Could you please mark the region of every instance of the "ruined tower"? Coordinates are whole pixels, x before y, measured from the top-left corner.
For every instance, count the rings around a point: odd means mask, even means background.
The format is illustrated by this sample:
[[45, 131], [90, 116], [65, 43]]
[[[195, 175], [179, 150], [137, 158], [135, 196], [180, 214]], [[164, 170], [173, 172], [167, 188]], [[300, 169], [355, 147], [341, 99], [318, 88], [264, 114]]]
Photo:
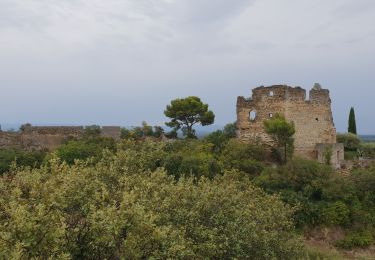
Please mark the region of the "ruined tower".
[[241, 141], [250, 142], [254, 140], [259, 139], [268, 145], [272, 146], [272, 141], [264, 130], [263, 121], [273, 117], [277, 113], [284, 115], [287, 121], [294, 123], [296, 131], [294, 137], [295, 155], [303, 158], [314, 159], [324, 162], [324, 154], [328, 146], [332, 153], [331, 163], [337, 167], [340, 165], [340, 161], [344, 159], [343, 144], [336, 144], [336, 131], [333, 120], [329, 90], [321, 88], [318, 83], [309, 91], [309, 99], [306, 99], [306, 90], [299, 87], [292, 87], [285, 85], [276, 85], [268, 87], [263, 86], [253, 89], [251, 98], [238, 97], [237, 102], [237, 136]]

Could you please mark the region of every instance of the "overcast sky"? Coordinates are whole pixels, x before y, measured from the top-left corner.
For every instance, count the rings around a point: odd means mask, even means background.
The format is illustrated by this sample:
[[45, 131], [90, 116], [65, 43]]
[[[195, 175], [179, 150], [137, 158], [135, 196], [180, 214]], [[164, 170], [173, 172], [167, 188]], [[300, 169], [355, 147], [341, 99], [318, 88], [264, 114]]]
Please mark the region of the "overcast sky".
[[310, 89], [316, 81], [331, 91], [335, 121], [338, 131], [345, 132], [350, 105], [355, 107], [359, 132], [365, 134], [375, 134], [375, 0], [369, 0], [62, 0], [0, 0], [0, 119], [1, 123], [26, 122], [37, 124], [91, 124], [138, 125], [144, 120], [152, 124], [162, 124], [166, 121], [162, 112], [171, 99], [193, 95], [201, 97], [217, 115], [215, 124], [223, 125], [236, 119], [235, 110], [237, 96], [250, 96], [252, 88], [262, 85], [285, 84]]

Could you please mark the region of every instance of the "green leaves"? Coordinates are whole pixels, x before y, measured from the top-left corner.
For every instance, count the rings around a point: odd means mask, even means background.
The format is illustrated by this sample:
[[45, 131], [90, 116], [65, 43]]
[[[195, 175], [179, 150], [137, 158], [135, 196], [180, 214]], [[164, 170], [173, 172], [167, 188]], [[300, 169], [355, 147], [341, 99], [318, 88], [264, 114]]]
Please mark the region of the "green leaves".
[[12, 149], [0, 149], [0, 175], [10, 170], [12, 163], [15, 163], [18, 167], [22, 166], [39, 167], [42, 163], [45, 156], [45, 152], [39, 151], [34, 151], [30, 152]]
[[286, 163], [288, 155], [288, 151], [291, 154], [292, 152], [293, 142], [292, 136], [293, 136], [295, 132], [295, 128], [293, 123], [291, 123], [287, 122], [283, 116], [279, 114], [276, 114], [273, 118], [264, 121], [264, 128], [266, 133], [270, 135], [270, 136], [274, 141], [278, 147], [278, 148], [282, 148], [284, 157], [284, 163]]
[[203, 103], [200, 98], [193, 96], [185, 98], [172, 100], [170, 105], [167, 105], [166, 109], [164, 112], [165, 116], [171, 118], [171, 121], [166, 123], [166, 125], [175, 129], [176, 130], [182, 129], [185, 136], [195, 138], [195, 133], [192, 127], [198, 123], [204, 126], [212, 124], [214, 122], [215, 116], [213, 112], [208, 110], [208, 105]]
[[351, 107], [349, 115], [348, 126], [348, 133], [353, 133], [351, 134], [357, 135], [356, 119], [355, 116], [354, 108], [352, 107]]
[[[149, 167], [145, 163], [151, 160], [141, 151], [158, 151], [156, 147], [143, 147], [136, 155], [136, 149], [124, 149], [115, 155], [108, 153], [104, 154], [102, 160], [95, 165], [77, 161], [71, 166], [54, 159], [40, 169], [30, 170], [20, 170], [11, 175], [5, 175], [0, 178], [0, 258], [7, 258], [11, 256], [22, 258], [102, 259], [125, 258], [129, 259], [146, 258], [164, 259], [169, 258], [234, 258], [281, 259], [298, 258], [302, 251], [302, 244], [293, 232], [292, 210], [284, 205], [277, 197], [268, 195], [252, 185], [248, 177], [232, 170], [211, 180], [207, 178], [182, 177], [177, 182], [173, 176], [168, 176], [161, 168], [151, 171], [142, 169]], [[136, 160], [141, 161], [134, 166]]]
[[105, 137], [91, 137], [79, 140], [73, 140], [63, 145], [59, 146], [55, 152], [58, 157], [63, 160], [69, 164], [73, 164], [75, 160], [87, 160], [88, 158], [92, 158], [97, 162], [101, 157], [104, 149], [107, 149], [111, 151], [116, 151], [116, 144], [113, 138]]
[[284, 117], [278, 114], [276, 114], [272, 119], [266, 120], [264, 122], [265, 131], [269, 134], [281, 145], [285, 144], [287, 140], [287, 139], [294, 135], [295, 131], [295, 129], [293, 123], [290, 123], [286, 121]]
[[357, 149], [359, 149], [361, 145], [361, 141], [358, 137], [358, 136], [352, 133], [349, 133], [345, 134], [337, 134], [337, 142], [339, 143], [343, 143], [346, 151], [357, 151]]

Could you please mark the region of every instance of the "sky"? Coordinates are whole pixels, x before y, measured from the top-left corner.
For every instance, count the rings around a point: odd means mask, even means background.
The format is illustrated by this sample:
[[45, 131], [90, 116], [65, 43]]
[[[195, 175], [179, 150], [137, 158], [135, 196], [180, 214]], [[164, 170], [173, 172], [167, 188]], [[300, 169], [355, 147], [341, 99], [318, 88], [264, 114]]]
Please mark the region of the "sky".
[[220, 126], [236, 120], [236, 96], [250, 97], [252, 89], [261, 85], [285, 84], [310, 89], [316, 81], [324, 88], [330, 89], [335, 122], [338, 132], [346, 132], [349, 111], [351, 106], [355, 107], [358, 131], [362, 134], [375, 134], [374, 112], [375, 108], [375, 0], [148, 0], [0, 0], [0, 123], [10, 123], [99, 125], [140, 125], [142, 121], [161, 125], [167, 120], [162, 113], [172, 99], [198, 95], [216, 114], [215, 124]]

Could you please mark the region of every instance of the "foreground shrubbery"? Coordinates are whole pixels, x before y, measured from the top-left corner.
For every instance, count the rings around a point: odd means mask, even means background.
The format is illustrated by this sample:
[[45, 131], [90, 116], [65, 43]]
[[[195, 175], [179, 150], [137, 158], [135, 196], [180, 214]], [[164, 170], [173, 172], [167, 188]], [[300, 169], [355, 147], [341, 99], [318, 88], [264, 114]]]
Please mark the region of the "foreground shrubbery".
[[375, 158], [375, 143], [371, 142], [361, 142], [361, 141], [358, 136], [350, 133], [346, 133], [348, 134], [338, 134], [337, 137], [337, 141], [338, 143], [342, 143], [344, 144], [345, 152], [346, 159], [351, 160], [359, 158], [357, 157], [362, 157], [366, 158], [373, 159]]
[[[113, 152], [116, 151], [116, 144], [113, 138], [94, 136], [90, 136], [80, 140], [72, 140], [61, 146], [54, 152], [58, 157], [64, 161], [69, 164], [73, 164], [75, 160], [85, 160], [91, 158], [96, 162], [101, 159], [103, 152], [105, 149], [109, 150]], [[47, 160], [52, 157], [48, 156]]]
[[363, 156], [367, 158], [371, 158], [374, 159], [375, 157], [375, 143], [363, 143], [360, 148]]
[[42, 163], [45, 156], [45, 152], [39, 151], [24, 151], [13, 149], [0, 149], [0, 175], [10, 170], [12, 164], [20, 166], [39, 167]]
[[[313, 161], [294, 159], [283, 165], [277, 165], [270, 155], [259, 145], [242, 144], [233, 138], [232, 127], [225, 131], [217, 131], [202, 140], [177, 140], [162, 142], [156, 137], [128, 138], [116, 144], [113, 139], [98, 137], [95, 132], [80, 140], [72, 140], [47, 156], [43, 164], [22, 164], [17, 160], [19, 166], [32, 166], [33, 169], [13, 169], [0, 179], [0, 252], [5, 252], [0, 257], [12, 254], [28, 258], [39, 255], [43, 257], [92, 258], [140, 258], [144, 257], [167, 258], [221, 258], [255, 256], [261, 259], [278, 258], [291, 258], [301, 253], [300, 244], [295, 238], [292, 222], [301, 230], [319, 227], [339, 227], [345, 231], [347, 236], [334, 244], [341, 248], [364, 247], [372, 245], [375, 232], [375, 167], [366, 169], [356, 169], [349, 175], [343, 175], [326, 166]], [[285, 208], [280, 200], [289, 205]]]
[[71, 167], [55, 158], [47, 165], [40, 169], [28, 170], [20, 170], [4, 175], [0, 180], [0, 258], [87, 258], [91, 259], [120, 258], [244, 258], [269, 259], [273, 258], [284, 259], [296, 258], [302, 254], [301, 242], [294, 235], [291, 217], [292, 210], [275, 197], [266, 194], [254, 186], [246, 175], [233, 171], [215, 177], [211, 180], [204, 178], [198, 179], [190, 177], [181, 178], [177, 181], [160, 169], [153, 171], [139, 170], [146, 167], [147, 158], [139, 158], [138, 171], [133, 172], [133, 154], [129, 151], [123, 151], [114, 156], [108, 153], [96, 166], [79, 161]]

